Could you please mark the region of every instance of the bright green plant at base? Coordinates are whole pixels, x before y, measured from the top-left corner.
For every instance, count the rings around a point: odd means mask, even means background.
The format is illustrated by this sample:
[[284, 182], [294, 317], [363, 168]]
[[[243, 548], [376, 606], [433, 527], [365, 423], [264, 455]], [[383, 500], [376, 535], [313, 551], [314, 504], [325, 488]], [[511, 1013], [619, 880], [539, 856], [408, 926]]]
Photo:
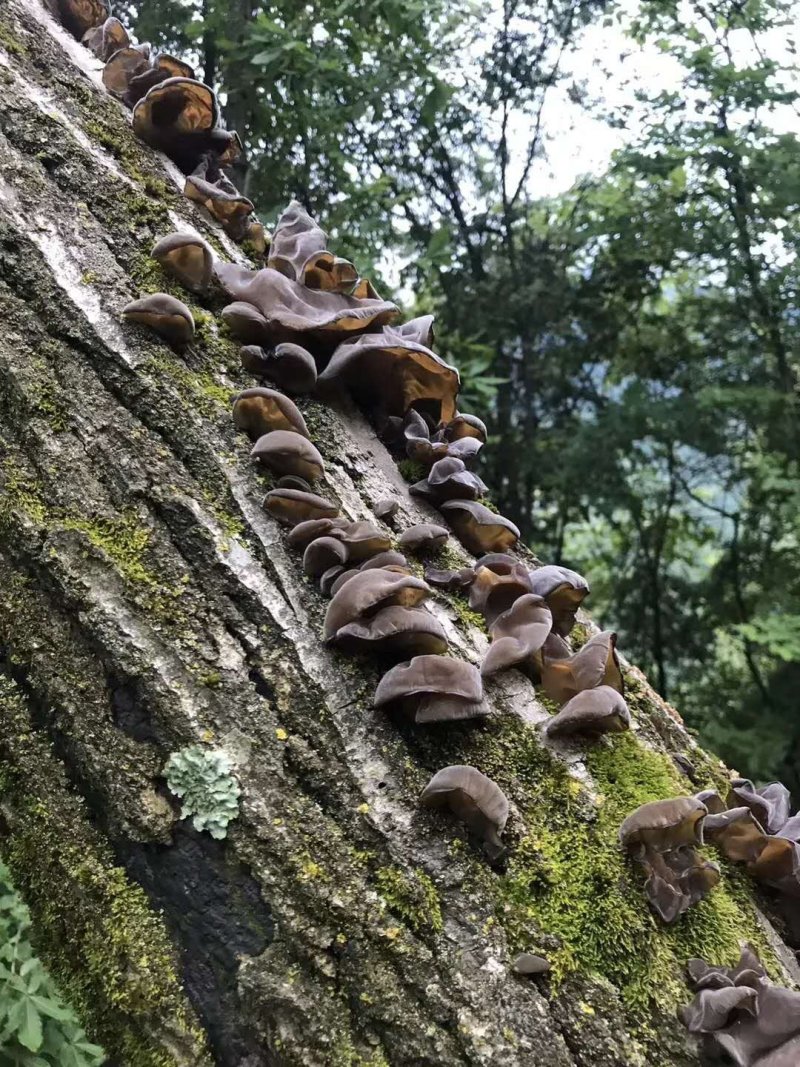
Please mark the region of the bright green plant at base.
[[31, 925], [28, 909], [12, 887], [9, 872], [0, 860], [0, 1067], [99, 1067], [106, 1059], [103, 1049], [89, 1042], [74, 1013], [63, 1001], [39, 959], [35, 955], [29, 937]]
[[223, 752], [203, 750], [200, 746], [194, 745], [173, 753], [168, 760], [164, 771], [170, 790], [183, 800], [182, 818], [193, 817], [193, 825], [199, 831], [207, 830], [216, 839], [226, 838], [228, 824], [237, 817], [239, 809], [238, 800], [241, 790], [231, 771], [229, 759]]

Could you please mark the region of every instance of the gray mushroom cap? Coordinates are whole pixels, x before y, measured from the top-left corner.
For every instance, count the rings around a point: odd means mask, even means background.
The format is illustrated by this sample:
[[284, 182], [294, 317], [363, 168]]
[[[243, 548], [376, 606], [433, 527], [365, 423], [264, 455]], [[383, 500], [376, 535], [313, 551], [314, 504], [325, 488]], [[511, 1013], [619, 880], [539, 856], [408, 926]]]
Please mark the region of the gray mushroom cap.
[[342, 627], [382, 608], [395, 604], [407, 607], [415, 607], [430, 594], [430, 589], [424, 582], [413, 576], [383, 569], [373, 569], [359, 572], [336, 593], [328, 606], [323, 627], [323, 635], [326, 642], [331, 642]]
[[399, 538], [398, 545], [401, 550], [419, 554], [429, 554], [441, 548], [446, 542], [449, 536], [449, 530], [439, 525], [431, 523], [423, 523], [414, 525], [403, 532]]
[[492, 640], [481, 666], [481, 674], [485, 677], [528, 661], [541, 648], [551, 630], [552, 616], [543, 599], [533, 594], [525, 594], [517, 599], [512, 606], [495, 620], [490, 630]]
[[320, 578], [325, 572], [334, 567], [341, 567], [347, 559], [347, 547], [334, 536], [326, 535], [315, 539], [309, 543], [304, 552], [303, 559], [303, 570], [306, 575], [315, 578]]
[[[189, 199], [203, 206], [211, 216], [228, 229], [242, 220], [247, 219], [254, 210], [254, 204], [224, 179], [214, 182], [210, 182], [200, 176], [192, 174], [186, 177], [184, 185], [184, 195]], [[230, 235], [241, 241], [245, 234], [239, 228]]]
[[148, 326], [173, 345], [186, 345], [194, 338], [195, 326], [191, 312], [185, 304], [171, 295], [163, 293], [155, 293], [131, 302], [123, 308], [122, 315], [126, 319]]
[[[311, 354], [300, 345], [286, 343], [277, 345], [275, 349], [266, 351], [258, 345], [251, 345], [241, 348], [242, 366], [256, 375], [268, 378], [290, 393], [297, 394], [310, 393], [315, 387], [317, 376], [316, 364]], [[254, 320], [260, 334], [265, 328], [260, 321], [264, 318], [256, 313], [258, 318]]]
[[271, 244], [268, 266], [305, 285], [311, 288], [343, 293], [350, 293], [359, 278], [353, 263], [335, 256], [326, 247], [326, 235], [298, 201], [292, 201], [281, 215], [275, 228]]
[[373, 700], [375, 708], [399, 706], [417, 723], [456, 721], [488, 715], [488, 709], [483, 700], [482, 678], [476, 668], [466, 661], [442, 655], [418, 655], [406, 663], [400, 664], [385, 674], [377, 688]]
[[295, 527], [302, 522], [314, 519], [332, 519], [339, 515], [339, 507], [330, 501], [313, 493], [281, 488], [272, 490], [266, 494], [263, 503], [264, 508], [281, 523]]
[[151, 256], [159, 262], [162, 268], [178, 280], [185, 288], [197, 293], [205, 292], [210, 284], [213, 274], [213, 253], [211, 247], [197, 234], [181, 232], [165, 236], [156, 242], [151, 251]]
[[311, 482], [320, 479], [324, 473], [324, 463], [320, 454], [314, 445], [307, 439], [296, 432], [281, 430], [274, 430], [258, 438], [251, 451], [250, 456], [278, 475], [292, 474]]
[[245, 431], [253, 442], [274, 430], [283, 430], [293, 432], [306, 438], [310, 436], [303, 416], [294, 403], [282, 393], [263, 387], [257, 387], [241, 391], [234, 399], [232, 411], [233, 422], [236, 428]]
[[520, 534], [518, 528], [509, 520], [493, 512], [480, 503], [464, 500], [452, 500], [442, 503], [440, 510], [452, 527], [461, 542], [467, 550], [478, 556], [488, 552], [501, 552], [513, 546], [519, 539]]
[[407, 558], [401, 553], [395, 550], [389, 549], [384, 551], [380, 552], [366, 560], [361, 566], [360, 570], [365, 570], [382, 567], [387, 568], [402, 568], [411, 574]]
[[577, 734], [598, 735], [604, 733], [615, 733], [627, 730], [630, 726], [630, 713], [624, 697], [616, 690], [608, 686], [599, 686], [592, 689], [582, 691], [566, 703], [558, 714], [548, 721], [545, 730], [548, 736], [560, 736]]
[[481, 419], [471, 414], [457, 413], [451, 421], [442, 427], [442, 437], [448, 441], [455, 441], [470, 437], [474, 438], [485, 444], [487, 438], [487, 428]]
[[508, 557], [495, 555], [488, 566], [482, 558], [474, 566], [474, 577], [470, 587], [469, 607], [482, 613], [490, 628], [498, 617], [511, 608], [519, 598], [532, 593], [529, 578], [529, 571], [523, 564]]
[[314, 539], [330, 534], [334, 530], [348, 524], [346, 519], [336, 516], [336, 511], [333, 516], [327, 516], [300, 520], [290, 531], [287, 537], [287, 542], [291, 547], [304, 550]]
[[[737, 862], [752, 863], [758, 859], [767, 844], [767, 836], [753, 815], [749, 808], [743, 806], [718, 812], [710, 811], [703, 823], [703, 834], [708, 843], [721, 848], [728, 859]], [[698, 799], [706, 803], [703, 794], [698, 794]]]
[[532, 976], [544, 974], [551, 970], [551, 965], [548, 960], [540, 956], [526, 952], [519, 955], [514, 962], [512, 966], [514, 973], [525, 976]]
[[554, 629], [560, 635], [567, 636], [574, 626], [577, 610], [590, 591], [587, 581], [578, 573], [567, 568], [556, 566], [543, 566], [530, 572], [530, 582], [532, 590], [545, 598], [553, 615]]
[[376, 517], [384, 521], [388, 521], [395, 516], [399, 508], [399, 501], [394, 498], [382, 498], [375, 503], [373, 510]]
[[474, 767], [462, 765], [454, 765], [443, 768], [432, 777], [420, 796], [421, 805], [427, 807], [446, 807], [474, 833], [484, 841], [488, 853], [494, 858], [502, 854], [505, 848], [499, 837], [505, 827], [509, 812], [508, 800], [498, 785]]
[[350, 652], [360, 652], [378, 650], [382, 652], [388, 651], [401, 656], [443, 653], [448, 645], [446, 634], [437, 619], [423, 608], [412, 608], [395, 605], [390, 605], [367, 617], [358, 619], [340, 628], [336, 633], [332, 643]]
[[216, 277], [223, 288], [234, 301], [249, 303], [257, 310], [268, 327], [266, 337], [249, 343], [275, 344], [286, 342], [323, 342], [328, 345], [347, 336], [352, 336], [390, 321], [400, 313], [396, 305], [380, 300], [357, 298], [336, 293], [309, 289], [268, 267], [254, 272], [234, 264], [218, 262], [215, 266]]
[[467, 470], [463, 460], [455, 456], [447, 456], [434, 463], [427, 477], [409, 487], [411, 493], [437, 504], [445, 500], [455, 499], [476, 500], [487, 492], [487, 487], [478, 476]]
[[220, 316], [234, 337], [250, 346], [261, 346], [270, 342], [270, 336], [269, 325], [263, 315], [254, 307], [248, 303], [241, 301], [236, 301], [223, 308]]
[[621, 844], [628, 849], [641, 846], [656, 852], [664, 852], [686, 845], [702, 844], [702, 822], [707, 813], [706, 807], [694, 797], [681, 796], [647, 803], [634, 810], [622, 823], [619, 834]]
[[773, 834], [778, 832], [788, 820], [790, 812], [790, 791], [781, 783], [775, 782], [757, 789], [750, 780], [737, 778], [731, 782], [729, 804], [733, 801], [733, 805], [743, 805], [749, 808], [759, 823], [769, 833]]

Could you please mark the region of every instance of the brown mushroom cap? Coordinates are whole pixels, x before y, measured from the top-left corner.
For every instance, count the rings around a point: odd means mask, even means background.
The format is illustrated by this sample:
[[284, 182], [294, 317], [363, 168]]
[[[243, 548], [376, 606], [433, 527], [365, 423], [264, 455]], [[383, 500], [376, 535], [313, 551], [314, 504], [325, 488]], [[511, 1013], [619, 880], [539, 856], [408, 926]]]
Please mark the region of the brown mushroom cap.
[[585, 690], [579, 693], [565, 704], [559, 713], [548, 722], [545, 729], [548, 736], [559, 736], [577, 734], [598, 735], [604, 733], [615, 733], [630, 729], [630, 714], [627, 704], [621, 694], [609, 686], [599, 686], [593, 689]]
[[429, 523], [415, 524], [403, 532], [399, 538], [398, 545], [404, 551], [420, 554], [429, 554], [444, 546], [449, 536], [449, 531], [445, 528], [436, 524]]
[[359, 521], [344, 525], [335, 535], [347, 546], [348, 551], [347, 562], [356, 563], [362, 562], [380, 553], [384, 553], [390, 550], [393, 540], [385, 533], [367, 521]]
[[287, 537], [287, 542], [291, 547], [304, 550], [314, 539], [330, 534], [334, 529], [341, 528], [348, 521], [338, 516], [338, 509], [336, 509], [333, 516], [329, 516], [307, 519], [298, 522], [290, 531]]
[[703, 860], [692, 846], [684, 845], [662, 853], [642, 848], [637, 858], [648, 872], [645, 890], [649, 902], [664, 923], [672, 923], [691, 906], [703, 898], [719, 882], [720, 872], [716, 865]]
[[210, 284], [213, 274], [213, 253], [209, 244], [196, 234], [180, 232], [168, 235], [156, 242], [151, 251], [151, 256], [156, 259], [165, 271], [177, 279], [185, 288], [197, 293], [203, 293]]
[[103, 0], [58, 0], [57, 8], [62, 24], [76, 39], [80, 40], [90, 29], [102, 25], [109, 15], [108, 4]]
[[442, 503], [440, 510], [452, 527], [464, 547], [475, 555], [480, 555], [487, 552], [501, 552], [513, 546], [518, 541], [520, 533], [517, 527], [509, 520], [493, 512], [480, 503], [464, 500], [452, 500]]
[[426, 807], [447, 807], [477, 835], [484, 841], [491, 856], [497, 857], [505, 850], [500, 837], [508, 818], [509, 808], [507, 798], [496, 783], [471, 766], [455, 765], [443, 768], [432, 777], [420, 796], [420, 803]]
[[350, 652], [388, 652], [402, 656], [444, 653], [449, 645], [445, 632], [436, 618], [424, 609], [391, 605], [366, 618], [358, 619], [340, 628], [331, 642], [338, 647]]
[[119, 50], [129, 46], [130, 40], [127, 32], [121, 22], [116, 17], [109, 17], [100, 25], [86, 31], [81, 42], [94, 53], [97, 58], [104, 62], [108, 61], [113, 54]]
[[212, 216], [224, 226], [228, 227], [235, 223], [248, 217], [254, 210], [254, 204], [223, 179], [216, 182], [210, 182], [196, 175], [187, 175], [184, 185], [184, 195], [194, 202], [202, 205]]
[[[498, 563], [493, 566], [486, 566], [481, 559], [474, 567], [474, 578], [470, 586], [469, 607], [483, 614], [490, 627], [502, 613], [509, 609], [520, 597], [531, 594], [528, 569], [521, 563], [513, 560], [507, 569]], [[511, 557], [500, 557], [507, 559]]]
[[120, 100], [126, 96], [130, 80], [150, 68], [150, 44], [134, 45], [129, 45], [117, 49], [106, 61], [102, 74], [102, 82], [107, 91]]
[[525, 663], [539, 650], [550, 632], [552, 621], [551, 613], [542, 598], [532, 594], [526, 594], [515, 600], [511, 607], [497, 618], [490, 628], [492, 641], [481, 665], [481, 674], [486, 677], [505, 669]]
[[275, 430], [291, 431], [306, 438], [310, 436], [303, 416], [294, 403], [282, 393], [262, 387], [257, 387], [241, 391], [233, 401], [233, 422], [237, 429], [244, 430], [253, 441]]
[[[713, 811], [709, 808], [710, 814], [703, 820], [703, 838], [710, 844], [722, 849], [726, 857], [732, 861], [751, 863], [755, 862], [764, 850], [768, 841], [767, 836], [748, 807], [739, 807], [717, 812]], [[698, 798], [708, 806], [703, 794], [698, 794]]]
[[339, 513], [338, 506], [315, 494], [289, 489], [274, 489], [267, 493], [263, 502], [264, 508], [281, 523], [294, 527], [305, 521], [316, 519], [335, 519]]
[[694, 797], [681, 796], [647, 803], [634, 810], [622, 823], [619, 833], [621, 844], [628, 849], [642, 846], [651, 851], [664, 852], [686, 845], [702, 844], [702, 820], [708, 814], [706, 807]]
[[399, 508], [399, 500], [392, 498], [382, 498], [375, 503], [373, 510], [376, 517], [384, 521], [388, 521], [395, 516]]
[[123, 100], [129, 107], [133, 107], [154, 86], [170, 78], [178, 77], [194, 79], [194, 72], [191, 66], [167, 54], [161, 53], [151, 59], [148, 66], [131, 76]]
[[352, 622], [391, 605], [396, 604], [406, 607], [415, 607], [430, 594], [430, 589], [424, 582], [413, 576], [381, 569], [374, 569], [360, 572], [338, 591], [329, 604], [324, 622], [323, 633], [326, 642], [333, 640], [340, 629]]
[[[405, 413], [400, 425], [400, 429], [407, 457], [428, 467], [438, 460], [448, 456], [449, 445], [445, 442], [432, 442], [430, 428], [427, 422], [419, 412], [412, 408]], [[396, 416], [390, 416], [387, 420], [387, 427], [393, 427]], [[392, 438], [394, 430], [390, 430], [387, 440]]]
[[195, 326], [191, 312], [184, 303], [172, 296], [164, 293], [155, 293], [131, 302], [122, 309], [123, 318], [148, 326], [172, 344], [177, 345], [188, 344], [194, 338]]
[[421, 402], [435, 411], [437, 417], [446, 420], [453, 416], [459, 384], [458, 371], [445, 362], [416, 338], [430, 330], [427, 316], [423, 325], [417, 320], [398, 326], [384, 326], [380, 332], [366, 334], [339, 345], [318, 381], [324, 385], [335, 382], [347, 386], [361, 404], [371, 410], [379, 410], [387, 414], [402, 416], [414, 405]]
[[514, 973], [527, 976], [540, 975], [551, 971], [551, 964], [547, 960], [540, 956], [529, 953], [522, 953], [517, 957], [512, 966]]
[[351, 336], [390, 321], [400, 313], [395, 304], [373, 299], [360, 299], [331, 292], [312, 290], [269, 268], [253, 271], [231, 264], [218, 262], [215, 266], [216, 276], [225, 291], [235, 300], [253, 304], [268, 324], [268, 337], [259, 343], [271, 343], [317, 341], [331, 344], [345, 336]]
[[150, 90], [144, 100], [134, 110], [133, 122], [134, 132], [144, 140], [155, 131], [160, 136], [172, 134], [206, 132], [212, 130], [218, 123], [218, 108], [215, 94], [208, 86], [193, 79], [184, 77], [175, 77], [162, 82]]
[[298, 476], [310, 482], [320, 479], [324, 473], [324, 463], [320, 454], [314, 445], [307, 439], [296, 432], [283, 430], [274, 430], [258, 438], [250, 453], [251, 457], [263, 464], [274, 473], [281, 475], [290, 474]]
[[542, 685], [549, 697], [562, 705], [581, 691], [603, 685], [609, 685], [624, 694], [624, 685], [615, 650], [616, 634], [608, 630], [594, 635], [575, 655], [565, 659], [553, 659], [546, 649], [544, 653], [541, 674]]
[[311, 392], [316, 384], [317, 374], [315, 361], [307, 350], [296, 344], [285, 343], [278, 345], [273, 351], [267, 351], [257, 346], [247, 346], [241, 350], [242, 366], [253, 373], [268, 378], [290, 393], [299, 394]]
[[384, 675], [376, 690], [373, 701], [375, 707], [399, 706], [417, 723], [424, 723], [461, 720], [486, 715], [488, 710], [483, 700], [482, 679], [477, 669], [466, 661], [440, 655], [417, 655], [409, 662], [397, 665]]
[[251, 346], [258, 346], [269, 343], [270, 334], [269, 325], [264, 317], [256, 308], [249, 304], [241, 301], [236, 301], [226, 306], [221, 313], [222, 320], [228, 327], [233, 336]]
[[358, 279], [358, 274], [353, 264], [346, 260], [336, 257], [326, 249], [326, 235], [298, 201], [292, 201], [280, 216], [272, 238], [268, 266], [313, 289], [319, 289], [342, 293], [351, 292]]
[[442, 427], [441, 431], [443, 439], [447, 441], [455, 441], [473, 437], [482, 443], [486, 442], [488, 436], [486, 427], [482, 420], [472, 414], [457, 413], [453, 419]]

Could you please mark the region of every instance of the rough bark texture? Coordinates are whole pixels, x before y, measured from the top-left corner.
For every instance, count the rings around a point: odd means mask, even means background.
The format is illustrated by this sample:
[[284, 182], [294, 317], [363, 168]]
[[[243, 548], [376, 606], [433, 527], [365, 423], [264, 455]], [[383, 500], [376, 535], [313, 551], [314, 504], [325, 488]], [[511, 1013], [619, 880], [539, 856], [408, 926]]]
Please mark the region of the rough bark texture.
[[[196, 228], [225, 257], [241, 255], [180, 193], [179, 176], [164, 159], [134, 141], [127, 113], [102, 91], [95, 61], [32, 0], [4, 0], [0, 15], [0, 848], [34, 917], [38, 950], [94, 1037], [118, 1065], [538, 1065], [542, 1067], [654, 1067], [700, 1063], [673, 1014], [687, 996], [680, 969], [690, 955], [733, 963], [741, 937], [754, 940], [777, 977], [790, 957], [754, 903], [751, 885], [736, 871], [674, 929], [664, 930], [647, 912], [639, 876], [619, 855], [614, 834], [621, 818], [643, 801], [721, 782], [725, 769], [702, 752], [636, 671], [626, 667], [635, 731], [591, 750], [547, 750], [536, 727], [548, 714], [525, 677], [510, 671], [489, 688], [495, 714], [486, 724], [414, 729], [370, 708], [378, 668], [323, 649], [319, 633], [325, 605], [260, 503], [268, 481], [248, 461], [249, 444], [232, 430], [228, 400], [249, 381], [238, 369], [237, 346], [217, 331], [218, 300], [192, 305], [199, 326], [197, 343], [181, 357], [141, 329], [120, 325], [119, 310], [133, 297], [170, 286], [147, 254], [154, 240], [176, 228]], [[401, 498], [400, 527], [426, 517], [367, 422], [344, 401], [334, 409], [307, 400], [302, 409], [329, 468], [324, 488], [355, 519], [392, 491]], [[473, 763], [500, 782], [512, 801], [507, 866], [495, 871], [447, 819], [417, 810], [416, 796], [431, 773], [448, 762]], [[241, 814], [223, 843], [187, 828], [159, 776], [169, 753], [194, 742], [228, 750], [242, 785]], [[457, 652], [478, 663], [487, 639], [462, 600], [445, 596], [434, 603]], [[508, 974], [516, 951], [544, 951], [556, 964], [551, 978], [529, 982]], [[696, 769], [696, 784], [683, 777], [669, 756], [687, 754]]]

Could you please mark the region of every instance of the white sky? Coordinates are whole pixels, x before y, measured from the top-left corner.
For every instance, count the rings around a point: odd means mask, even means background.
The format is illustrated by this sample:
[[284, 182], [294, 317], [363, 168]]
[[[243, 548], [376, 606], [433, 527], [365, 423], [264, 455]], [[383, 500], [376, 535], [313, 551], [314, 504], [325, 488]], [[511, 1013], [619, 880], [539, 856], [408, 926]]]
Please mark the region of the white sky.
[[[574, 80], [585, 85], [589, 98], [612, 110], [624, 104], [635, 104], [633, 93], [637, 84], [647, 88], [675, 89], [681, 84], [681, 69], [678, 62], [652, 45], [641, 48], [626, 37], [619, 24], [604, 28], [599, 22], [583, 31], [578, 47], [565, 66]], [[549, 135], [546, 159], [540, 160], [535, 173], [535, 193], [549, 195], [566, 191], [581, 175], [601, 173], [608, 165], [612, 152], [631, 140], [640, 127], [640, 118], [635, 107], [627, 129], [613, 128], [568, 98], [568, 80], [550, 91], [545, 114], [545, 132]], [[787, 49], [788, 38], [785, 30], [777, 30], [760, 37], [762, 52], [789, 64], [794, 58]], [[792, 130], [800, 135], [800, 117], [797, 110], [787, 106], [775, 110], [770, 123], [781, 132]], [[758, 58], [746, 31], [733, 31], [730, 36], [737, 61], [744, 63]], [[623, 5], [624, 18], [635, 11], [636, 4], [628, 0]]]

